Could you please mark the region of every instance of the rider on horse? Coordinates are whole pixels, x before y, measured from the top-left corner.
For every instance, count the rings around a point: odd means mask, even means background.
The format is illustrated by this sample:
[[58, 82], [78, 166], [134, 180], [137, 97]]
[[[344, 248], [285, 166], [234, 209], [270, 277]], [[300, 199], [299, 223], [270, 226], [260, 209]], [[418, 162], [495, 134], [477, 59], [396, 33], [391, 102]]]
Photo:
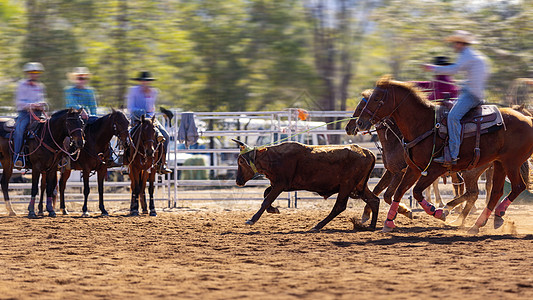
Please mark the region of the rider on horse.
[[[153, 117], [155, 114], [155, 104], [158, 94], [158, 90], [150, 86], [151, 81], [155, 80], [148, 71], [141, 71], [139, 76], [132, 79], [138, 81], [140, 84], [129, 88], [127, 98], [127, 106], [130, 114], [132, 125], [137, 124], [143, 115], [149, 117]], [[164, 174], [172, 173], [172, 171], [166, 167], [166, 153], [170, 139], [168, 133], [162, 125], [156, 120], [155, 124], [159, 135], [163, 144], [163, 151], [161, 160], [157, 169], [159, 173]]]
[[28, 62], [23, 66], [23, 70], [26, 74], [27, 78], [19, 81], [15, 97], [16, 107], [18, 114], [16, 121], [16, 125], [13, 133], [14, 139], [13, 159], [15, 168], [20, 169], [24, 167], [24, 163], [22, 157], [20, 154], [23, 144], [24, 136], [25, 131], [32, 118], [38, 119], [42, 116], [46, 106], [45, 95], [45, 85], [38, 81], [41, 73], [44, 72], [44, 68], [42, 64], [38, 62]]
[[448, 115], [448, 123], [449, 145], [451, 162], [447, 162], [443, 156], [434, 159], [435, 162], [440, 163], [456, 164], [457, 163], [461, 140], [461, 118], [471, 109], [483, 103], [485, 83], [488, 77], [488, 67], [486, 62], [487, 58], [482, 54], [472, 49], [470, 45], [478, 43], [470, 32], [460, 30], [451, 35], [446, 38], [446, 42], [451, 42], [455, 52], [459, 53], [458, 60], [453, 64], [446, 66], [429, 65], [424, 65], [425, 71], [432, 71], [440, 75], [452, 75], [462, 71], [466, 73], [466, 81], [456, 102]]

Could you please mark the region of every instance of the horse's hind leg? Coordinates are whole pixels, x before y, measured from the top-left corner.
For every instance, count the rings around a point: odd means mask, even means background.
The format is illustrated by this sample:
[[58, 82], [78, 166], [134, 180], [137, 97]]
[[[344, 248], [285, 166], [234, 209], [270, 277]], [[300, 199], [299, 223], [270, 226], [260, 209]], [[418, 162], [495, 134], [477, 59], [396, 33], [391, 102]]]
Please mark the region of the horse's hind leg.
[[56, 217], [56, 212], [55, 214], [53, 203], [54, 193], [56, 189], [57, 185], [57, 173], [56, 169], [46, 173], [46, 193], [47, 197], [46, 204], [46, 209], [48, 213], [49, 217]]
[[148, 190], [149, 194], [149, 211], [150, 209], [149, 215], [152, 216], [157, 216], [156, 209], [155, 211], [154, 192], [155, 184], [154, 184], [156, 177], [156, 172], [154, 168], [152, 168], [150, 172], [148, 180], [149, 182]]
[[504, 166], [507, 172], [507, 176], [511, 183], [511, 192], [507, 196], [496, 208], [494, 212], [495, 215], [494, 220], [494, 228], [496, 229], [502, 226], [504, 222], [503, 216], [504, 216], [507, 209], [510, 204], [526, 189], [526, 185], [521, 173], [521, 167], [523, 165], [515, 167], [513, 166]]
[[130, 215], [132, 216], [136, 216], [140, 215], [138, 210], [139, 206], [138, 199], [140, 191], [140, 171], [138, 170], [130, 164], [130, 168], [129, 173], [131, 184], [131, 194], [132, 192], [130, 207]]
[[498, 201], [503, 194], [505, 179], [506, 175], [505, 170], [501, 162], [497, 161], [494, 161], [494, 171], [493, 176], [491, 193], [489, 201], [487, 205], [472, 227], [468, 231], [468, 233], [475, 234], [479, 233], [479, 228], [485, 225], [489, 217], [496, 205]]
[[82, 216], [85, 217], [89, 217], [90, 215], [90, 213], [88, 211], [88, 197], [90, 193], [89, 178], [89, 173], [91, 173], [86, 171], [88, 170], [83, 170], [82, 173], [84, 188], [83, 186], [84, 203], [82, 209]]
[[146, 185], [149, 175], [150, 175], [148, 170], [144, 170], [140, 173], [142, 174], [141, 176], [140, 189], [139, 200], [140, 200], [143, 212], [143, 214], [148, 214], [148, 210], [147, 206], [145, 188], [146, 190]]
[[479, 167], [474, 169], [465, 171], [463, 173], [465, 188], [466, 192], [450, 202], [446, 205], [446, 209], [451, 210], [455, 206], [466, 200], [466, 204], [462, 211], [457, 219], [449, 224], [453, 226], [463, 226], [466, 218], [470, 212], [475, 203], [478, 198], [479, 191], [478, 184], [478, 180], [482, 173], [485, 171], [486, 167]]

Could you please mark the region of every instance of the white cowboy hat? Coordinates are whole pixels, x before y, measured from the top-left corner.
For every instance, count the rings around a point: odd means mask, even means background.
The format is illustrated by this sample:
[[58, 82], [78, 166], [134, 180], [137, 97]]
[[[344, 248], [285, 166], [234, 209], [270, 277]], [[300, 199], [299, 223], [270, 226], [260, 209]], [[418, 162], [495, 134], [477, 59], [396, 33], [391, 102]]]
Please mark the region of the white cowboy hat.
[[92, 75], [87, 67], [75, 67], [72, 72], [68, 73], [67, 74], [68, 79], [72, 82], [76, 82], [78, 76], [84, 75], [84, 77], [90, 78], [91, 76]]
[[475, 39], [475, 36], [471, 33], [467, 31], [461, 30], [457, 30], [451, 35], [444, 39], [448, 42], [457, 42], [469, 44], [476, 44], [480, 43]]

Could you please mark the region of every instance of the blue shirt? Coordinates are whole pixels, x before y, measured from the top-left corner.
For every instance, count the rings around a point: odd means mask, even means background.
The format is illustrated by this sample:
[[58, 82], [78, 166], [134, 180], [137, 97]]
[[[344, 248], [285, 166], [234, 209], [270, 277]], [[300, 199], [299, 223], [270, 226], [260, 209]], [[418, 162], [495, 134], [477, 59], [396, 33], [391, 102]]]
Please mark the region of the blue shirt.
[[459, 72], [466, 72], [466, 81], [464, 84], [465, 88], [482, 101], [484, 98], [484, 92], [486, 81], [488, 77], [489, 69], [486, 62], [487, 58], [482, 54], [466, 46], [460, 54], [456, 63], [446, 66], [432, 66], [432, 67], [436, 74], [447, 75], [453, 75]]
[[131, 115], [131, 119], [138, 119], [144, 114], [149, 117], [152, 117], [155, 113], [155, 103], [157, 99], [158, 93], [158, 89], [151, 87], [148, 93], [144, 93], [142, 85], [138, 85], [129, 88], [127, 96], [127, 107]]
[[30, 82], [29, 79], [24, 79], [19, 81], [16, 92], [15, 97], [15, 102], [17, 111], [29, 110], [31, 104], [42, 103], [46, 103], [45, 98], [45, 87], [43, 83], [37, 82]]
[[92, 116], [96, 116], [97, 112], [97, 105], [95, 93], [91, 87], [79, 88], [76, 86], [72, 86], [64, 90], [65, 92], [66, 108], [72, 108], [79, 109], [83, 108]]

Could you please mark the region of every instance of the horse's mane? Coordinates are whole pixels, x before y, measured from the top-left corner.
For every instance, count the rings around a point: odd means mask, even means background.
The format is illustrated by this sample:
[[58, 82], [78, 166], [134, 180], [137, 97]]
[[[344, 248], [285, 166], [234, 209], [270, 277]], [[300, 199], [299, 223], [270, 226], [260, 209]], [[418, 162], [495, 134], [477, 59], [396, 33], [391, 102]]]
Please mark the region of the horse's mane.
[[399, 87], [407, 90], [413, 94], [419, 101], [419, 102], [425, 106], [430, 107], [434, 106], [434, 103], [433, 103], [427, 99], [426, 95], [416, 88], [414, 84], [410, 82], [406, 82], [394, 80], [391, 75], [385, 75], [377, 81], [376, 86], [384, 88], [391, 86]]
[[62, 117], [69, 112], [70, 109], [62, 109], [64, 110], [60, 110], [52, 114], [52, 116], [50, 118], [51, 121], [54, 121]]

